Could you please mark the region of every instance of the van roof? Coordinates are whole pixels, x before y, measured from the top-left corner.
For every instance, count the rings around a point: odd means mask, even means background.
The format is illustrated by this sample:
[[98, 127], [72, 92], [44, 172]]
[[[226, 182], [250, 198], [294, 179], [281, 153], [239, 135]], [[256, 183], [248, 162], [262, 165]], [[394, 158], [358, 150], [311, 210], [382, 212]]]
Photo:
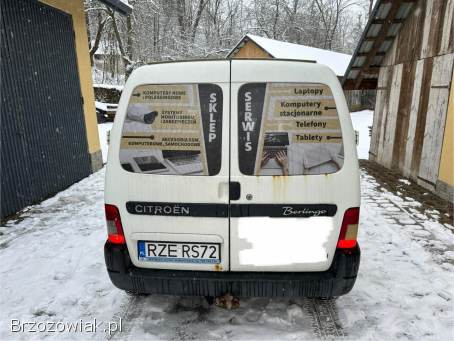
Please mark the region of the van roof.
[[[230, 64], [233, 59], [196, 59], [176, 61], [162, 61], [144, 65], [134, 70], [128, 79], [128, 83], [133, 84], [144, 84], [149, 83], [151, 72], [156, 76], [158, 69], [161, 81], [181, 83], [183, 73], [186, 75], [183, 77], [186, 81], [197, 82], [201, 80], [200, 75], [201, 69], [205, 74], [205, 80], [210, 79], [219, 82], [240, 81], [243, 76], [239, 75], [233, 76], [222, 68], [229, 65], [233, 66], [242, 64], [247, 69], [256, 69], [258, 67], [265, 72], [268, 70], [275, 70], [278, 74], [277, 70], [283, 67], [290, 70], [288, 76], [293, 79], [290, 75], [293, 69], [303, 69], [312, 74], [317, 76], [312, 80], [321, 79], [319, 75], [324, 74], [323, 79], [331, 79], [331, 76], [337, 77], [330, 67], [313, 61], [308, 61], [288, 59], [241, 58], [236, 60], [235, 64]], [[249, 74], [248, 78], [266, 81], [278, 81], [279, 76], [275, 73], [276, 78], [262, 77], [257, 78], [253, 74]], [[207, 72], [213, 72], [213, 69], [222, 74], [222, 80], [214, 75], [208, 76]], [[247, 72], [253, 72], [253, 70], [249, 70]], [[246, 66], [254, 66], [252, 68]]]
[[196, 58], [194, 59], [174, 60], [150, 62], [144, 65], [154, 65], [159, 64], [178, 63], [193, 62], [212, 61], [217, 61], [240, 60], [263, 61], [271, 62], [282, 61], [302, 62], [303, 63], [313, 63], [318, 64], [317, 61], [313, 60], [290, 59], [283, 59], [275, 58], [271, 59], [259, 58], [236, 58], [232, 59], [218, 58]]

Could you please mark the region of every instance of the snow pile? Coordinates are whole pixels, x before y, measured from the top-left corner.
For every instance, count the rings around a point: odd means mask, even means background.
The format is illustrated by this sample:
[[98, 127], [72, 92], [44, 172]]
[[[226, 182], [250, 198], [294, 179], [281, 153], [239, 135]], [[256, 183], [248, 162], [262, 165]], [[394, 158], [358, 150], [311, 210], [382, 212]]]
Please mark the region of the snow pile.
[[129, 0], [118, 0], [123, 3], [132, 9], [133, 7], [129, 4]]
[[99, 138], [102, 154], [103, 159], [103, 163], [107, 163], [108, 147], [108, 143], [107, 141], [108, 137], [108, 133], [112, 128], [113, 122], [109, 122], [107, 123], [98, 124], [98, 130]]
[[115, 103], [107, 103], [96, 101], [95, 100], [95, 105], [96, 109], [98, 109], [106, 112], [109, 111], [116, 111], [116, 109], [118, 105]]
[[262, 37], [250, 34], [246, 36], [275, 58], [284, 59], [307, 60], [315, 61], [318, 63], [326, 65], [332, 69], [337, 76], [344, 76], [352, 56], [350, 55], [322, 49], [291, 43], [276, 40]]
[[364, 111], [352, 112], [351, 115], [352, 123], [355, 130], [359, 132], [359, 143], [357, 147], [358, 158], [363, 159], [368, 159], [369, 157], [370, 142], [369, 127], [371, 127], [373, 123], [373, 111], [369, 110], [362, 110]]

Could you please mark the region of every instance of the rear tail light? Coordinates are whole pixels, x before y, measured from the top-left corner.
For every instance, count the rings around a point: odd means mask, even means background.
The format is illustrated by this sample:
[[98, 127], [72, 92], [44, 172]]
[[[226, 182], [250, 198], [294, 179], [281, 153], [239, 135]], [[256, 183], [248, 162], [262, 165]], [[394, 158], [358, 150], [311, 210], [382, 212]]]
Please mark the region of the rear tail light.
[[354, 248], [357, 243], [357, 236], [359, 219], [359, 215], [360, 209], [358, 208], [351, 208], [345, 211], [342, 224], [338, 242], [337, 244], [337, 248], [345, 249]]
[[123, 230], [119, 211], [117, 207], [113, 205], [105, 204], [105, 211], [106, 219], [108, 234], [108, 241], [115, 244], [125, 244], [125, 239]]

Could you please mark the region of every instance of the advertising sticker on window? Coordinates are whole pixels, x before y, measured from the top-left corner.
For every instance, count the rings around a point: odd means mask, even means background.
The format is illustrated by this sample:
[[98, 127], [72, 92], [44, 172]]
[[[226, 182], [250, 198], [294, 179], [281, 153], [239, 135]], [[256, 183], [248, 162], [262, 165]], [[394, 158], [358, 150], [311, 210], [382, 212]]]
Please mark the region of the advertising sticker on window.
[[238, 126], [239, 150], [239, 163], [241, 172], [246, 175], [290, 175], [323, 174], [333, 173], [339, 170], [343, 164], [343, 147], [341, 129], [334, 99], [330, 88], [324, 84], [294, 83], [250, 83], [242, 86], [239, 91], [238, 98], [239, 117]]
[[120, 151], [120, 161], [124, 169], [131, 172], [155, 174], [204, 175], [215, 175], [220, 172], [221, 162], [222, 118], [223, 99], [221, 87], [213, 84], [173, 84], [169, 85], [146, 85], [135, 87], [129, 102], [123, 127]]

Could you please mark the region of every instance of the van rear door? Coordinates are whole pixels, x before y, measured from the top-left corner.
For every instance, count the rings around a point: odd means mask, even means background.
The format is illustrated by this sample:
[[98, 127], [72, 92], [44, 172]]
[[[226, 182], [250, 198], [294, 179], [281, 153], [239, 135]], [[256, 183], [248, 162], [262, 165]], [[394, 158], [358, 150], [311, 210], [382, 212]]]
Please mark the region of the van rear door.
[[229, 232], [228, 208], [229, 182], [229, 88], [230, 66], [229, 61], [202, 61], [200, 62], [166, 63], [142, 67], [131, 75], [123, 92], [111, 136], [111, 143], [106, 178], [105, 203], [118, 206], [129, 252], [135, 266], [149, 268], [219, 271], [228, 270]]
[[342, 90], [336, 76], [327, 67], [313, 63], [261, 60], [231, 60], [231, 188], [235, 189], [230, 198], [230, 267], [232, 271], [323, 271], [329, 268], [335, 251], [343, 216], [346, 209], [359, 206], [359, 179], [353, 130]]

